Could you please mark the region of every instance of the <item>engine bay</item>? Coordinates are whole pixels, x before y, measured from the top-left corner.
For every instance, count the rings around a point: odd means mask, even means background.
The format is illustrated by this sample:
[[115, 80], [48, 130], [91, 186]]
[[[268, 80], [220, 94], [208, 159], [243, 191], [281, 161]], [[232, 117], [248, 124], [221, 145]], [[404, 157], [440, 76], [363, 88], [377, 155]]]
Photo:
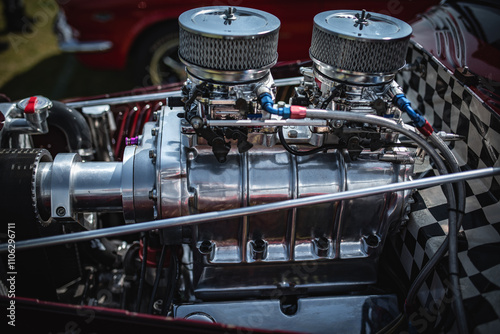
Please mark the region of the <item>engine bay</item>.
[[[206, 7], [190, 10], [179, 16], [180, 38], [179, 56], [186, 68], [188, 78], [179, 91], [104, 100], [63, 103], [35, 95], [15, 103], [0, 103], [0, 110], [5, 119], [0, 134], [1, 208], [5, 222], [16, 226], [17, 296], [78, 305], [103, 307], [160, 316], [262, 329], [320, 333], [327, 331], [370, 333], [386, 330], [400, 317], [404, 296], [398, 285], [390, 238], [406, 228], [417, 188], [441, 184], [449, 205], [449, 251], [451, 259], [465, 202], [463, 180], [494, 175], [498, 170], [464, 174], [444, 140], [458, 140], [458, 135], [434, 131], [428, 121], [413, 109], [401, 86], [395, 81], [398, 72], [412, 69], [405, 63], [412, 29], [406, 22], [381, 14], [350, 10], [322, 12], [315, 17], [310, 53], [313, 66], [300, 68], [301, 77], [274, 80], [270, 69], [276, 64], [280, 20], [272, 14], [244, 7]], [[428, 183], [418, 175], [429, 163], [441, 174]], [[409, 291], [415, 291], [433, 268], [431, 264]], [[460, 315], [460, 298], [455, 298], [453, 309]], [[449, 290], [457, 293], [456, 281]], [[282, 87], [292, 87], [283, 95]]]

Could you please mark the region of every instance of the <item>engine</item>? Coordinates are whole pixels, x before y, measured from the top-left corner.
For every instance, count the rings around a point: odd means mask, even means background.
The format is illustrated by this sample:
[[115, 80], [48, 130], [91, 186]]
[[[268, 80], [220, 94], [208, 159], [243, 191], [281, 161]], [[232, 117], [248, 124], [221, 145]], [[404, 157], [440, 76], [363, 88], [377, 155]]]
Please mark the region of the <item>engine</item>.
[[[313, 67], [303, 67], [290, 101], [278, 101], [277, 84], [270, 73], [278, 58], [277, 49], [280, 20], [273, 15], [254, 9], [238, 7], [209, 7], [190, 10], [180, 15], [180, 58], [185, 65], [188, 78], [179, 94], [170, 96], [143, 126], [142, 135], [129, 137], [121, 159], [113, 160], [109, 131], [113, 118], [108, 105], [84, 108], [85, 120], [77, 111], [42, 97], [32, 97], [15, 104], [1, 104], [0, 109], [5, 117], [0, 158], [5, 179], [21, 181], [4, 183], [2, 210], [12, 211], [10, 193], [23, 189], [30, 217], [46, 230], [58, 225], [57, 234], [110, 227], [109, 217], [123, 217], [124, 228], [180, 217], [185, 219], [144, 233], [135, 240], [92, 240], [95, 252], [113, 253], [114, 265], [96, 265], [80, 276], [106, 292], [107, 299], [90, 292], [81, 297], [81, 302], [210, 322], [235, 323], [241, 326], [284, 329], [291, 328], [290, 315], [297, 330], [320, 332], [329, 326], [326, 314], [346, 308], [361, 313], [377, 306], [393, 316], [397, 309], [395, 295], [365, 292], [379, 281], [378, 264], [386, 239], [406, 221], [413, 190], [388, 191], [378, 194], [299, 206], [292, 205], [298, 199], [394, 184], [413, 179], [415, 151], [406, 147], [395, 128], [403, 123], [402, 111], [406, 111], [422, 133], [429, 135], [428, 123], [413, 112], [393, 77], [403, 67], [412, 27], [401, 21], [381, 14], [347, 10], [322, 12], [315, 17], [310, 55]], [[47, 122], [56, 120], [58, 111], [82, 125], [66, 134], [66, 139], [79, 135], [81, 140], [53, 158], [46, 150], [33, 149], [32, 137], [48, 132]], [[258, 317], [260, 321], [237, 320], [236, 314]], [[381, 319], [372, 319], [375, 331], [388, 323]], [[352, 331], [362, 324], [353, 325], [346, 315], [342, 322]], [[209, 217], [198, 222], [195, 217]]]

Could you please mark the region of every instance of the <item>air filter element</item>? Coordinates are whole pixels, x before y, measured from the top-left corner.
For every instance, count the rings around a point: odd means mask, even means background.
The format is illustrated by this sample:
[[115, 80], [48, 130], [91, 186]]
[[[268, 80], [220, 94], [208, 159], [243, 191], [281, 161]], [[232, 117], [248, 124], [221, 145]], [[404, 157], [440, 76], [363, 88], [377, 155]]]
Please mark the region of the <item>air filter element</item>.
[[279, 19], [268, 13], [258, 10], [240, 7], [205, 7], [186, 11], [179, 17], [180, 33], [180, 43], [179, 54], [181, 59], [187, 67], [189, 73], [203, 80], [219, 82], [242, 82], [256, 80], [262, 78], [268, 74], [270, 69], [277, 61], [278, 32], [280, 27]]
[[408, 24], [398, 19], [381, 14], [350, 10], [336, 10], [321, 13], [315, 16], [310, 55], [315, 65], [315, 69], [324, 75], [336, 80], [356, 84], [376, 84], [391, 81], [397, 71], [404, 66], [408, 43], [412, 30]]

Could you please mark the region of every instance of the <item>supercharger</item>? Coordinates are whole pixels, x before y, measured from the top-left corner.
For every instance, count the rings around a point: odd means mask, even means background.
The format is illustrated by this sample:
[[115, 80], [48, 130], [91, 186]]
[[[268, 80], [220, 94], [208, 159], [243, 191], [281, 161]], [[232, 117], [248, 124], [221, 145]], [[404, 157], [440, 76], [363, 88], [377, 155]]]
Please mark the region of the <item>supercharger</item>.
[[[401, 145], [398, 134], [387, 127], [369, 123], [367, 116], [379, 117], [396, 124], [402, 123], [401, 111], [394, 102], [401, 90], [394, 80], [395, 73], [403, 67], [411, 29], [406, 23], [384, 15], [351, 10], [323, 12], [315, 17], [310, 53], [313, 66], [301, 69], [302, 77], [290, 102], [277, 101], [277, 88], [271, 74], [271, 67], [276, 64], [280, 21], [269, 13], [242, 7], [208, 7], [190, 10], [180, 15], [180, 57], [186, 67], [188, 78], [179, 97], [171, 99], [144, 127], [143, 134], [130, 140], [120, 162], [87, 162], [77, 153], [58, 154], [54, 159], [39, 159], [33, 178], [33, 202], [40, 224], [50, 225], [52, 221], [77, 220], [77, 213], [122, 211], [126, 224], [139, 224], [146, 221], [242, 208], [324, 194], [336, 193], [411, 180], [414, 167], [414, 153]], [[203, 301], [229, 300], [269, 296], [278, 288], [288, 294], [313, 295], [350, 291], [376, 282], [378, 260], [387, 236], [398, 229], [407, 217], [412, 191], [406, 190], [296, 208], [278, 208], [273, 211], [160, 230], [162, 244], [183, 245], [192, 259], [191, 285], [196, 298]], [[187, 316], [198, 309], [192, 305], [177, 305], [176, 316]], [[44, 108], [36, 108], [36, 101], [26, 101], [16, 107], [21, 110], [31, 103], [32, 113], [39, 113], [42, 124]], [[15, 126], [12, 121], [3, 131], [13, 130]], [[350, 118], [339, 117], [346, 114], [354, 115]]]

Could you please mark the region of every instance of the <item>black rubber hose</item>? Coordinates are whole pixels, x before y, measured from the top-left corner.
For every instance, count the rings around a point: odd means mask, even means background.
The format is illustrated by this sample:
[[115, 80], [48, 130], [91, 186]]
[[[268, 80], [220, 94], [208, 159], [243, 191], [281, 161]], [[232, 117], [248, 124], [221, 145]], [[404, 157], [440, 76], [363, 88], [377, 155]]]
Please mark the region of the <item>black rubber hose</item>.
[[148, 233], [144, 233], [143, 240], [143, 254], [141, 266], [139, 285], [137, 297], [136, 308], [136, 312], [140, 312], [140, 308], [142, 300], [146, 270], [147, 262], [147, 252], [149, 237]]
[[164, 300], [164, 304], [162, 310], [162, 315], [167, 315], [168, 312], [173, 301], [175, 291], [179, 277], [179, 262], [177, 256], [177, 247], [173, 246], [171, 249], [171, 256], [170, 269], [169, 267], [170, 273], [166, 291], [166, 295]]
[[[454, 183], [457, 194], [455, 209], [450, 205], [449, 234], [433, 256], [420, 271], [410, 287], [406, 301], [407, 307], [411, 307], [421, 286], [435, 267], [448, 251], [449, 255], [449, 264], [450, 288], [453, 298], [453, 304], [459, 332], [466, 334], [468, 330], [465, 311], [461, 294], [458, 277], [459, 271], [457, 241], [457, 234], [460, 228], [465, 206], [465, 182]], [[436, 148], [440, 151], [452, 172], [459, 172], [460, 168], [458, 162], [453, 154], [446, 144], [434, 133], [429, 138]], [[451, 219], [454, 215], [455, 219]]]
[[189, 121], [188, 116], [189, 110], [190, 112], [191, 105], [196, 99], [198, 96], [202, 94], [204, 89], [207, 84], [208, 83], [204, 82], [198, 85], [197, 85], [193, 88], [191, 92], [191, 96], [189, 98], [185, 103], [184, 108], [185, 109], [184, 118]]
[[74, 109], [70, 108], [63, 103], [56, 101], [52, 101], [53, 105], [49, 110], [49, 115], [47, 119], [48, 124], [57, 128], [63, 132], [66, 138], [70, 151], [84, 155], [91, 154], [93, 149], [91, 131], [83, 115]]
[[330, 96], [321, 104], [321, 109], [326, 109], [326, 108], [328, 105], [333, 99], [334, 98], [339, 95], [343, 92], [345, 88], [344, 84], [340, 84], [339, 86], [334, 87], [334, 88], [331, 92]]
[[151, 299], [149, 304], [148, 313], [152, 314], [153, 310], [154, 302], [159, 284], [163, 267], [163, 265], [165, 257], [167, 250], [167, 246], [163, 244], [159, 260], [156, 271], [156, 275], [151, 296]]
[[[457, 235], [458, 229], [457, 204], [457, 200], [454, 187], [450, 184], [444, 184], [443, 190], [448, 201], [449, 219], [448, 217], [449, 235], [439, 249], [445, 249], [447, 242], [450, 255], [450, 269], [454, 270], [450, 272], [451, 280], [451, 288], [454, 298], [455, 314], [457, 319], [458, 329], [460, 333], [467, 333], [467, 329], [465, 313], [462, 313], [463, 308], [463, 304], [458, 283], [458, 271], [453, 268], [458, 268], [458, 263], [453, 259], [457, 259]], [[307, 116], [312, 118], [337, 119], [362, 123], [370, 123], [389, 128], [405, 135], [423, 147], [437, 166], [440, 175], [444, 175], [449, 173], [446, 165], [434, 147], [431, 147], [424, 139], [414, 132], [405, 127], [384, 118], [368, 115], [356, 114], [326, 110], [308, 109]], [[445, 252], [436, 253], [429, 262], [433, 261], [433, 266], [429, 267], [429, 273], [443, 256]], [[435, 145], [442, 146], [436, 139], [431, 136], [431, 140]], [[454, 164], [453, 159], [447, 162], [452, 166]], [[442, 147], [444, 152], [446, 150]]]
[[331, 148], [336, 148], [335, 146], [323, 145], [323, 146], [312, 149], [311, 150], [303, 151], [296, 150], [290, 146], [289, 146], [284, 137], [282, 125], [281, 127], [278, 127], [278, 135], [281, 143], [285, 150], [294, 155], [299, 156], [305, 156], [315, 154]]
[[[34, 177], [39, 162], [48, 162], [53, 160], [46, 149], [0, 149], [0, 211], [2, 215], [0, 226], [0, 233], [4, 233], [6, 239], [8, 235], [15, 236], [15, 241], [29, 240], [42, 237], [41, 228], [39, 221], [40, 217], [36, 208], [32, 190]], [[11, 263], [6, 253], [0, 256], [0, 273], [5, 273], [16, 270], [15, 291], [16, 296], [35, 298], [50, 301], [57, 301], [56, 288], [56, 281], [51, 270], [49, 248], [45, 247], [36, 250], [20, 251], [12, 243], [15, 257], [14, 270], [7, 265]], [[0, 274], [1, 278], [7, 279], [5, 275]], [[9, 286], [5, 280], [5, 286]]]

